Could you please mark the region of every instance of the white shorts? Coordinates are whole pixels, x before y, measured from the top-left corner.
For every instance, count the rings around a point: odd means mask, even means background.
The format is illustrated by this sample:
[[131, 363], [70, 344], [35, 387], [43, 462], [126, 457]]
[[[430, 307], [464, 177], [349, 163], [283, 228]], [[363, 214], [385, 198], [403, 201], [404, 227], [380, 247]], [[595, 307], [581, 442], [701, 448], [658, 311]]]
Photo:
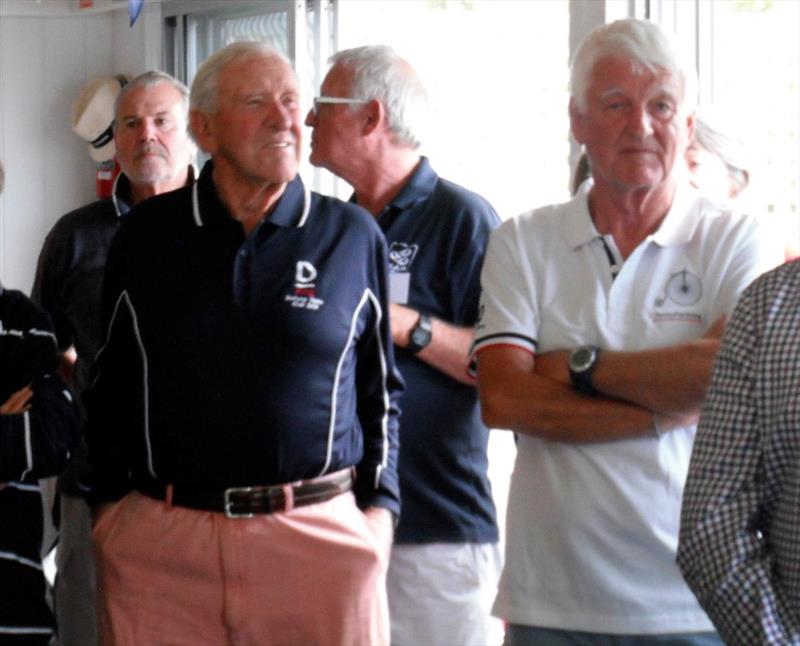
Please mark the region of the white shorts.
[[407, 646], [453, 644], [464, 646], [484, 646], [502, 643], [503, 633], [501, 621], [490, 616], [490, 609], [494, 599], [502, 563], [499, 547], [496, 543], [481, 544], [469, 543], [430, 543], [393, 545], [387, 581], [390, 615], [392, 646]]

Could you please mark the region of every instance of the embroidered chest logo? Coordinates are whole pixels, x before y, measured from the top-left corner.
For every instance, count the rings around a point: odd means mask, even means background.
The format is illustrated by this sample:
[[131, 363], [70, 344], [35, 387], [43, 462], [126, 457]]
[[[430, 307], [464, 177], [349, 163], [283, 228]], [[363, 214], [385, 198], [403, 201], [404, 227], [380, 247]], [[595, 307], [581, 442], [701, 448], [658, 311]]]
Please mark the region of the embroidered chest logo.
[[664, 309], [653, 314], [656, 321], [673, 320], [681, 320], [689, 322], [702, 322], [704, 317], [702, 311], [690, 311], [689, 309], [700, 301], [703, 294], [703, 287], [702, 282], [698, 275], [684, 268], [671, 274], [666, 281], [661, 293], [654, 303], [657, 308]]
[[290, 302], [292, 307], [313, 310], [318, 310], [325, 302], [316, 296], [315, 280], [317, 277], [317, 270], [310, 262], [302, 260], [296, 263], [294, 282], [294, 292], [285, 296], [285, 301]]
[[399, 242], [392, 242], [389, 248], [389, 257], [390, 271], [396, 273], [409, 272], [412, 264], [417, 254], [419, 248], [417, 244], [410, 244]]

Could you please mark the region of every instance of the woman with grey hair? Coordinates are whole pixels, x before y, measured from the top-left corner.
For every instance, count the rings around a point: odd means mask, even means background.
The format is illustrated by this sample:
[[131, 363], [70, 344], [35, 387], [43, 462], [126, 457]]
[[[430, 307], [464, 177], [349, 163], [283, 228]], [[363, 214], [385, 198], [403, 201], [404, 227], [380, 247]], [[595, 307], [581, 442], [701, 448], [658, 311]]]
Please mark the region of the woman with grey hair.
[[695, 119], [694, 137], [686, 153], [687, 164], [690, 172], [690, 181], [693, 186], [711, 198], [724, 202], [736, 198], [749, 184], [750, 176], [745, 158], [745, 151], [742, 141], [716, 126], [714, 120], [701, 111]]

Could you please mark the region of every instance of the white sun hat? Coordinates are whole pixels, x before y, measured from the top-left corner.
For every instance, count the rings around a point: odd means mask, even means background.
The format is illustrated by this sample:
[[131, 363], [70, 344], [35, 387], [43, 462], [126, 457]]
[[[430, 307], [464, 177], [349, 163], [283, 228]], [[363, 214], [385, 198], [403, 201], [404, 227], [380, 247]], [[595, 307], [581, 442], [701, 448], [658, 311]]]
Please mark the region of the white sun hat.
[[91, 158], [96, 162], [103, 162], [113, 159], [116, 152], [113, 136], [114, 108], [116, 99], [126, 82], [125, 78], [120, 76], [94, 77], [84, 86], [72, 107], [72, 128], [74, 132], [88, 143], [88, 151]]

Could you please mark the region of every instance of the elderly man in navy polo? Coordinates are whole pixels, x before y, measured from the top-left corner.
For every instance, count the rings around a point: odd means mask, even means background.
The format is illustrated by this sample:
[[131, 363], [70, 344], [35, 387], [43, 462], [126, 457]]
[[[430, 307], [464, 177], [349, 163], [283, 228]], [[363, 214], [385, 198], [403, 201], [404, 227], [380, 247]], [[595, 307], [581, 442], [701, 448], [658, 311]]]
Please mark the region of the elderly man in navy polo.
[[419, 155], [421, 113], [426, 107], [426, 94], [412, 67], [388, 47], [372, 46], [338, 52], [305, 123], [313, 127], [311, 162], [338, 174], [354, 187], [354, 201], [372, 213], [390, 245], [392, 337], [398, 352], [398, 365], [408, 388], [403, 397], [399, 467], [403, 510], [395, 537], [387, 583], [394, 644], [487, 644], [491, 625], [489, 607], [495, 591], [499, 565], [495, 512], [487, 470], [488, 429], [481, 422], [476, 390], [467, 373], [467, 355], [478, 310], [480, 269], [490, 232], [500, 221], [485, 199], [436, 175], [427, 159]]
[[384, 579], [392, 532], [392, 516], [400, 514], [397, 475], [397, 400], [403, 384], [395, 370], [387, 310], [387, 255], [383, 237], [371, 218], [358, 207], [308, 192], [297, 174], [301, 134], [298, 82], [287, 60], [261, 43], [235, 43], [216, 53], [200, 67], [190, 92], [191, 130], [200, 147], [212, 156], [195, 185], [146, 202], [123, 224], [110, 249], [103, 296], [109, 320], [109, 338], [98, 358], [98, 378], [87, 398], [92, 497], [97, 507], [93, 537], [97, 554], [101, 638], [108, 643], [378, 644], [388, 640]]

